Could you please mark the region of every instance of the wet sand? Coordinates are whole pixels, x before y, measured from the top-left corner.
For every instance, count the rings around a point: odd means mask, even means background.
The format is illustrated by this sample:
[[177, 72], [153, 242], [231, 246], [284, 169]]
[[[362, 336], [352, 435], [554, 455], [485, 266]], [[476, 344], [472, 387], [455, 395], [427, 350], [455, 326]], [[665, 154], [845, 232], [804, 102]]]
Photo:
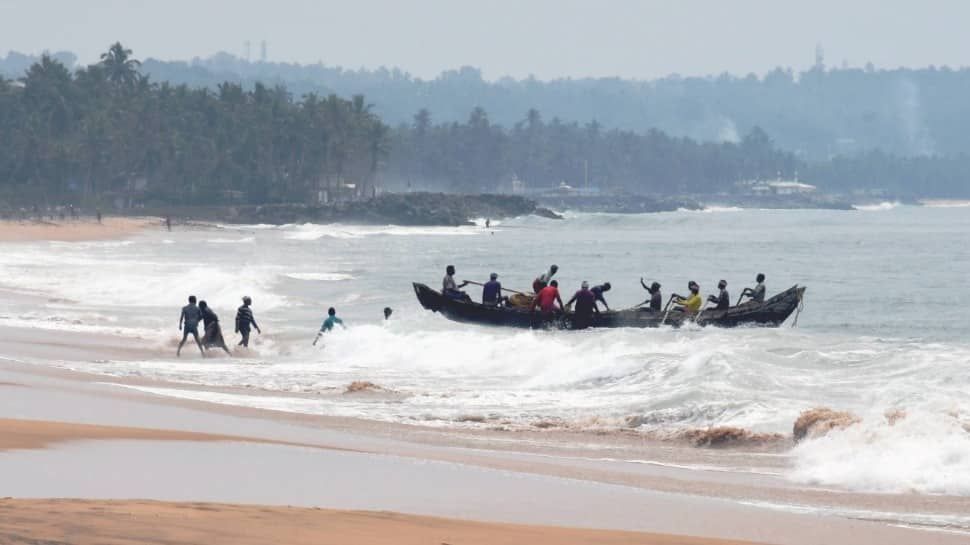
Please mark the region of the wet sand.
[[268, 543], [285, 543], [291, 545], [355, 545], [422, 545], [443, 543], [473, 545], [557, 543], [562, 545], [623, 544], [661, 545], [736, 545], [741, 542], [630, 532], [604, 531], [489, 523], [382, 512], [341, 511], [303, 508], [202, 503], [170, 503], [139, 501], [0, 500], [0, 534], [7, 543], [63, 542], [76, 545], [139, 544], [192, 545], [202, 543], [213, 545], [262, 545]]
[[158, 218], [123, 217], [104, 217], [101, 223], [91, 218], [72, 220], [39, 221], [31, 220], [18, 221], [6, 220], [0, 221], [0, 242], [22, 242], [55, 241], [71, 242], [121, 239], [148, 228], [161, 228], [164, 221]]

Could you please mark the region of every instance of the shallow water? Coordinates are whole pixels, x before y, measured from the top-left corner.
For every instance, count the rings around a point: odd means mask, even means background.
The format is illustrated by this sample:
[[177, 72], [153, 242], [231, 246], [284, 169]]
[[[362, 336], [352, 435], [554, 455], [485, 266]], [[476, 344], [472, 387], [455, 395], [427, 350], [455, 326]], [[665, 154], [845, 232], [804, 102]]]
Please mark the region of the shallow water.
[[[796, 447], [792, 479], [864, 490], [970, 494], [970, 435], [962, 428], [970, 419], [970, 306], [965, 281], [970, 270], [970, 209], [889, 206], [853, 212], [735, 210], [639, 215], [572, 214], [562, 221], [528, 218], [493, 223], [493, 227], [427, 228], [298, 225], [229, 227], [143, 234], [123, 242], [5, 244], [0, 255], [0, 285], [10, 289], [38, 291], [56, 299], [41, 308], [15, 304], [0, 311], [0, 324], [121, 334], [174, 355], [179, 307], [190, 292], [206, 299], [221, 317], [228, 336], [239, 297], [250, 294], [265, 335], [255, 336], [252, 357], [234, 360], [162, 357], [144, 362], [61, 362], [65, 366], [120, 376], [144, 376], [216, 386], [253, 388], [258, 396], [239, 391], [160, 391], [165, 394], [269, 408], [441, 426], [632, 428], [656, 432], [720, 425], [787, 434], [800, 412], [819, 405], [862, 415], [864, 424]], [[613, 283], [607, 298], [614, 307], [630, 306], [647, 298], [637, 279], [661, 281], [665, 297], [695, 279], [707, 295], [723, 277], [735, 299], [757, 272], [765, 272], [770, 295], [797, 283], [809, 287], [797, 328], [686, 329], [532, 332], [457, 324], [419, 308], [409, 282], [420, 281], [437, 288], [446, 264], [456, 264], [459, 278], [482, 281], [495, 270], [506, 287], [525, 289], [550, 263], [558, 263], [564, 294], [573, 291], [582, 280]], [[322, 348], [309, 346], [328, 306], [335, 306], [350, 328], [327, 335]], [[344, 395], [348, 383], [371, 380], [385, 390]], [[882, 414], [900, 408], [908, 414], [904, 422], [891, 427]], [[391, 321], [381, 320], [384, 306], [395, 309]]]

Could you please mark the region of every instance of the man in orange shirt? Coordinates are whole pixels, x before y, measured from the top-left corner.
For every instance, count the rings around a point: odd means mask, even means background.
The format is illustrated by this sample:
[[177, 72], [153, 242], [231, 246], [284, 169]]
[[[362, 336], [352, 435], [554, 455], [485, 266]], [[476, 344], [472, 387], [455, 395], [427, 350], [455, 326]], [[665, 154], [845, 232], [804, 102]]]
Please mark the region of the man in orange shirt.
[[541, 290], [534, 298], [531, 308], [534, 309], [538, 306], [543, 313], [551, 313], [556, 311], [556, 303], [558, 303], [559, 311], [562, 312], [564, 306], [558, 290], [558, 281], [552, 280], [550, 284]]

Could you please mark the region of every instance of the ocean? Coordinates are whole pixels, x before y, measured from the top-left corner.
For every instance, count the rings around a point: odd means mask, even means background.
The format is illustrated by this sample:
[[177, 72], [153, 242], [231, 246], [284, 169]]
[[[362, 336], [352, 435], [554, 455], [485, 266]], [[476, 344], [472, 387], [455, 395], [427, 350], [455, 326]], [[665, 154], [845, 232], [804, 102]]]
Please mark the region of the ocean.
[[[642, 215], [570, 214], [560, 221], [530, 217], [455, 228], [328, 225], [200, 226], [142, 233], [126, 240], [76, 243], [37, 242], [0, 245], [0, 288], [46, 296], [43, 306], [14, 301], [0, 310], [0, 325], [48, 329], [52, 337], [64, 330], [118, 335], [159, 355], [144, 361], [58, 361], [54, 365], [118, 377], [144, 377], [194, 385], [141, 388], [158, 394], [237, 405], [451, 428], [634, 430], [660, 437], [690, 429], [731, 426], [757, 433], [789, 434], [800, 413], [818, 406], [855, 413], [862, 423], [794, 446], [787, 476], [793, 481], [860, 491], [970, 495], [970, 291], [966, 284], [970, 267], [970, 208], [885, 205], [855, 211], [718, 209]], [[638, 280], [661, 282], [665, 300], [672, 292], [686, 293], [688, 280], [698, 281], [705, 296], [724, 278], [734, 301], [759, 272], [766, 275], [769, 296], [796, 284], [807, 286], [803, 312], [779, 328], [527, 331], [457, 324], [418, 306], [410, 282], [439, 287], [446, 265], [456, 265], [458, 278], [483, 282], [495, 271], [506, 288], [529, 290], [532, 279], [555, 262], [563, 295], [568, 296], [584, 281], [613, 283], [606, 300], [616, 309], [638, 304], [648, 297]], [[190, 294], [206, 300], [218, 314], [231, 344], [233, 317], [243, 295], [252, 296], [254, 313], [263, 330], [244, 357], [201, 359], [191, 344], [176, 358], [178, 311]], [[310, 346], [330, 305], [349, 327], [326, 334], [318, 347]], [[368, 395], [343, 395], [353, 382], [373, 383]], [[891, 423], [886, 413], [903, 411], [906, 417]], [[390, 321], [382, 319], [384, 306], [394, 309]], [[472, 297], [480, 298], [480, 288], [467, 286]]]

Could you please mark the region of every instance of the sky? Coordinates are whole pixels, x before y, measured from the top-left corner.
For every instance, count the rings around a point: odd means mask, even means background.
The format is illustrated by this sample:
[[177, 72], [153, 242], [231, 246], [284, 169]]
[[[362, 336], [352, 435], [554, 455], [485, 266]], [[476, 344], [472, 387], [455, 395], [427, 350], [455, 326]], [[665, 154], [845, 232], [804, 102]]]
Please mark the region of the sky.
[[398, 67], [418, 77], [432, 78], [442, 71], [468, 65], [481, 68], [487, 79], [536, 77], [545, 80], [564, 77], [614, 77], [651, 79], [672, 74], [691, 75], [764, 73], [779, 65], [801, 70], [814, 64], [816, 45], [821, 45], [828, 66], [862, 66], [869, 61], [880, 67], [970, 66], [970, 2], [959, 0], [599, 0], [341, 0], [0, 0], [0, 56], [12, 50], [28, 53], [67, 50], [76, 53], [83, 63], [95, 62], [111, 42], [120, 41], [140, 59], [188, 60], [222, 51], [244, 56], [244, 41], [250, 41], [253, 61], [259, 58], [260, 42], [267, 41], [267, 60], [335, 65], [351, 68]]

